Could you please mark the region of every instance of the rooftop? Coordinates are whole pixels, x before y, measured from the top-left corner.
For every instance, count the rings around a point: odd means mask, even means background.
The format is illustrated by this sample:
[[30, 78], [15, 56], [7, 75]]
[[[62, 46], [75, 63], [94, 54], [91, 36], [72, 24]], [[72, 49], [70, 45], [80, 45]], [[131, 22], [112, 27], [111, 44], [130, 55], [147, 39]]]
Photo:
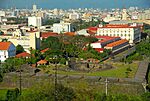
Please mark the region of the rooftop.
[[12, 43], [10, 42], [0, 42], [0, 50], [8, 50], [10, 46]]
[[107, 46], [105, 47], [112, 47], [122, 44], [129, 41], [125, 40], [127, 39], [123, 39], [118, 41], [105, 45]]
[[115, 38], [119, 38], [121, 37], [117, 37], [105, 36], [94, 36], [98, 39], [100, 40], [94, 43], [101, 43], [106, 42], [110, 40], [117, 39]]
[[45, 60], [41, 60], [36, 63], [38, 64], [46, 64], [48, 62]]
[[47, 38], [51, 36], [58, 36], [58, 33], [50, 32], [42, 32], [41, 35], [42, 38]]
[[30, 57], [30, 54], [26, 52], [23, 52], [16, 55], [17, 58], [26, 57]]

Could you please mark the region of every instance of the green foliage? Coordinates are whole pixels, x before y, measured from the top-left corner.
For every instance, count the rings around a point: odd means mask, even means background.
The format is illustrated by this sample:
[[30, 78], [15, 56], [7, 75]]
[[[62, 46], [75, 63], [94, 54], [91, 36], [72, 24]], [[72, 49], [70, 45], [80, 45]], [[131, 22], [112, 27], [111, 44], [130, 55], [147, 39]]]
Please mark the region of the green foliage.
[[150, 40], [145, 40], [147, 41], [143, 41], [139, 43], [136, 47], [136, 52], [140, 54], [140, 55], [144, 55], [148, 57], [150, 57]]
[[19, 93], [19, 89], [17, 88], [13, 90], [8, 90], [6, 96], [6, 100], [9, 101], [16, 101], [18, 97], [20, 94]]
[[56, 18], [54, 19], [48, 19], [43, 22], [43, 25], [53, 25], [55, 23], [60, 23], [60, 19]]
[[66, 64], [66, 59], [65, 58], [61, 58], [60, 61], [61, 64]]
[[49, 37], [46, 39], [42, 40], [41, 49], [49, 48], [49, 49], [53, 50], [58, 49], [56, 50], [61, 49], [62, 44], [57, 37]]
[[2, 42], [8, 42], [8, 39], [4, 38], [3, 40], [2, 38]]
[[24, 48], [20, 45], [17, 45], [16, 48], [16, 54], [18, 54], [24, 52]]
[[150, 101], [150, 92], [148, 92], [141, 95], [143, 101]]
[[3, 76], [1, 72], [0, 74], [0, 82], [4, 81], [3, 80]]
[[31, 89], [30, 89], [28, 94], [24, 95], [23, 94], [20, 98], [21, 101], [28, 101], [26, 100], [31, 101], [55, 101], [56, 98], [56, 101], [72, 101], [75, 97], [76, 96], [74, 90], [71, 88], [66, 87], [61, 84], [59, 84], [55, 87], [57, 88], [55, 89], [54, 85], [52, 85], [48, 83], [44, 83], [44, 84], [40, 86], [38, 85]]
[[26, 63], [25, 59], [20, 58], [16, 58], [12, 57], [13, 58], [9, 58], [4, 62], [6, 63], [2, 64], [1, 68], [2, 66], [2, 70], [4, 73], [14, 71], [18, 69], [21, 65]]

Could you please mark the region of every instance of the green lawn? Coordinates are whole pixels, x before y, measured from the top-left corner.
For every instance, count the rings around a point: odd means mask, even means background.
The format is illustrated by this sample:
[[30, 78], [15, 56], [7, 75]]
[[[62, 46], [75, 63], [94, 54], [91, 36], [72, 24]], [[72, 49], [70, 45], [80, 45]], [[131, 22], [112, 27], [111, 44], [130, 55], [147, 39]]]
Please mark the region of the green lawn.
[[[95, 76], [99, 76], [112, 77], [125, 78], [126, 77], [126, 73], [124, 73], [128, 70], [126, 69], [130, 67], [131, 71], [132, 70], [129, 74], [129, 77], [132, 78], [134, 77], [138, 67], [138, 62], [136, 63], [129, 64], [119, 63], [112, 63], [112, 64], [115, 68], [108, 70], [103, 71], [93, 72], [88, 73], [75, 71], [58, 71], [58, 74], [71, 75], [82, 75]], [[49, 70], [49, 73], [52, 74], [56, 71], [53, 70]]]
[[1, 89], [0, 92], [0, 101], [1, 101], [5, 100], [6, 92], [7, 94], [7, 89]]
[[[0, 101], [5, 101], [6, 99], [6, 94], [8, 89], [0, 89]], [[28, 90], [24, 89], [22, 91], [22, 95], [24, 95], [28, 94]]]

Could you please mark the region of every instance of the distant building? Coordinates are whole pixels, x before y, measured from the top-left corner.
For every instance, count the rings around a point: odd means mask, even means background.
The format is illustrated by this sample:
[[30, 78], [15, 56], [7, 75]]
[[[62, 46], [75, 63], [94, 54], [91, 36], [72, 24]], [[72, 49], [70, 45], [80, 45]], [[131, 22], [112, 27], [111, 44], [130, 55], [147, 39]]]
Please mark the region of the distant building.
[[73, 30], [72, 24], [70, 23], [65, 23], [61, 22], [63, 23], [57, 23], [53, 24], [53, 32], [57, 33], [66, 32], [72, 32]]
[[4, 39], [8, 39], [8, 41], [11, 41], [15, 46], [19, 45], [23, 46], [24, 50], [28, 52], [29, 53], [30, 52], [29, 49], [31, 48], [36, 49], [40, 49], [40, 32], [38, 31], [28, 31], [25, 33], [27, 34], [22, 36], [22, 33], [19, 31], [14, 31], [12, 35], [11, 36], [9, 35], [2, 35], [0, 36], [0, 40]]
[[33, 8], [33, 12], [36, 12], [37, 10], [37, 5], [34, 4], [32, 10]]
[[0, 17], [5, 17], [6, 14], [5, 11], [0, 11]]
[[104, 36], [95, 36], [98, 40], [98, 41], [90, 44], [92, 48], [104, 48], [107, 44], [117, 41], [121, 39], [120, 37], [116, 37]]
[[97, 33], [97, 35], [104, 36], [108, 36], [121, 37], [123, 39], [127, 39], [131, 45], [132, 44], [133, 44], [140, 41], [141, 39], [141, 31], [140, 27], [135, 24], [136, 25], [131, 25], [125, 24], [121, 25], [117, 24], [116, 25], [112, 24], [108, 24], [104, 26], [98, 28]]
[[42, 18], [41, 17], [37, 17], [33, 16], [34, 17], [28, 17], [28, 26], [32, 26], [40, 28], [38, 27], [42, 26]]
[[4, 62], [7, 58], [12, 57], [14, 57], [16, 54], [16, 48], [13, 43], [9, 42], [0, 42], [0, 58], [1, 62]]
[[78, 13], [72, 13], [70, 14], [69, 15], [69, 19], [74, 20], [81, 18], [80, 17]]

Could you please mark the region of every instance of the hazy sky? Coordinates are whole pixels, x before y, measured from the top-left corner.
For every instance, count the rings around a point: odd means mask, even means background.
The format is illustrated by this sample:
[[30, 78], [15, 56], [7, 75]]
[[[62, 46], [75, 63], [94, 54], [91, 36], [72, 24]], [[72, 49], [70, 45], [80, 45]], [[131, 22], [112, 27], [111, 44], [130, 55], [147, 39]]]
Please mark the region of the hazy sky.
[[18, 8], [31, 8], [33, 4], [39, 5], [38, 6], [38, 8], [60, 8], [64, 9], [73, 8], [121, 8], [125, 7], [127, 8], [131, 6], [135, 6], [145, 8], [145, 7], [147, 8], [149, 7], [150, 9], [150, 0], [0, 0], [0, 8], [9, 8], [13, 6], [14, 8], [14, 6]]

